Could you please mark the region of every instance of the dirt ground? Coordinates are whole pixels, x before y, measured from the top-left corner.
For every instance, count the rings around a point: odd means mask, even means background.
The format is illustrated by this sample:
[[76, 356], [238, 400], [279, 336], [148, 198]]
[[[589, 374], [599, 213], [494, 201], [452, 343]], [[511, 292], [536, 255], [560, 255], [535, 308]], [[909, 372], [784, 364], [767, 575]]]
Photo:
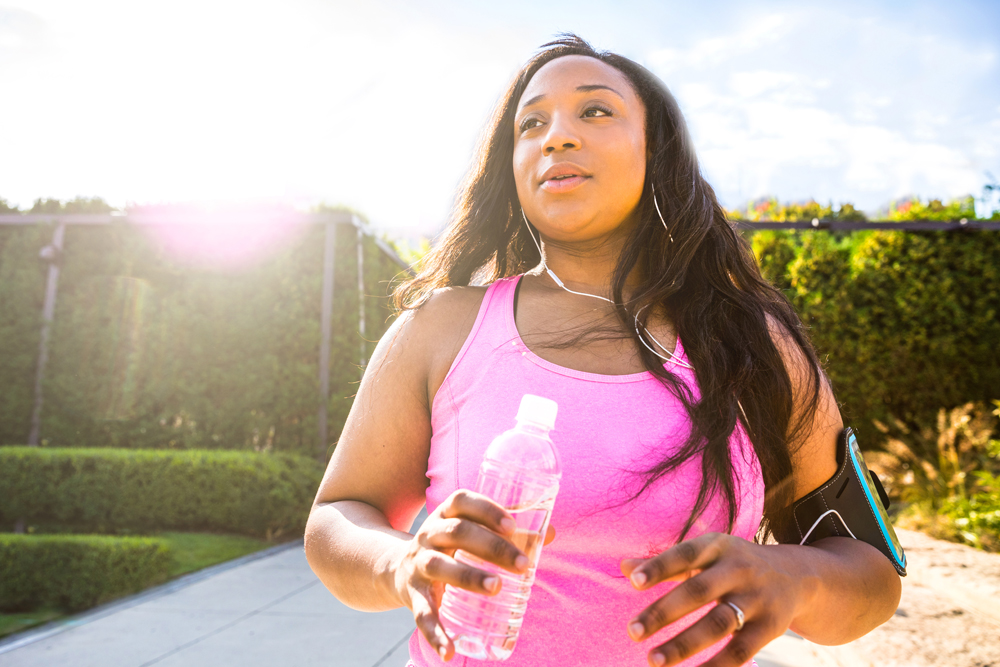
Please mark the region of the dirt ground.
[[882, 626], [857, 641], [838, 647], [809, 646], [821, 663], [849, 667], [1000, 667], [1000, 555], [981, 552], [970, 547], [937, 540], [917, 532], [896, 530], [908, 558], [908, 576], [903, 579], [902, 599], [895, 616]]

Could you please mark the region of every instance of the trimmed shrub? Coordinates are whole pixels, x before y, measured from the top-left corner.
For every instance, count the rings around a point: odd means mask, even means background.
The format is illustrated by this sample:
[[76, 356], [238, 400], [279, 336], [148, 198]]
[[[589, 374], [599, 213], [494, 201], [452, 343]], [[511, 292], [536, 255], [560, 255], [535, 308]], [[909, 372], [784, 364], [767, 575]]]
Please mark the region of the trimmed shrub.
[[939, 232], [871, 231], [851, 234], [811, 231], [755, 234], [752, 243], [767, 277], [786, 291], [806, 325], [831, 378], [846, 420], [861, 430], [863, 441], [872, 446], [883, 437], [872, 425], [878, 422], [891, 428], [918, 431], [935, 426], [937, 411], [974, 401], [985, 402], [996, 398], [1000, 380], [1000, 234], [991, 231]]
[[0, 447], [0, 521], [9, 526], [21, 518], [33, 523], [66, 525], [98, 532], [169, 529], [230, 532], [272, 538], [283, 533], [302, 531], [323, 470], [315, 461], [299, 456], [228, 451], [183, 450], [64, 449], [29, 447]]
[[166, 580], [172, 559], [166, 541], [154, 538], [97, 536], [85, 535], [26, 535], [0, 534], [0, 612], [28, 611], [44, 607], [56, 607], [70, 611], [78, 611], [145, 588]]

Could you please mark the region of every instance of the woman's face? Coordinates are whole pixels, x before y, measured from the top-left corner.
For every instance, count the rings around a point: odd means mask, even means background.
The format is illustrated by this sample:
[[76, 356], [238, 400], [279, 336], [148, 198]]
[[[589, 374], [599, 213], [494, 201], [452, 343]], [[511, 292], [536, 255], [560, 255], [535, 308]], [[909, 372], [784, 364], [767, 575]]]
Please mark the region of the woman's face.
[[645, 108], [626, 77], [616, 69], [592, 57], [574, 55], [557, 58], [541, 67], [530, 81], [518, 103], [515, 119], [513, 166], [519, 200], [529, 220], [553, 241], [587, 241], [605, 238], [624, 224], [630, 223], [642, 193], [646, 165]]

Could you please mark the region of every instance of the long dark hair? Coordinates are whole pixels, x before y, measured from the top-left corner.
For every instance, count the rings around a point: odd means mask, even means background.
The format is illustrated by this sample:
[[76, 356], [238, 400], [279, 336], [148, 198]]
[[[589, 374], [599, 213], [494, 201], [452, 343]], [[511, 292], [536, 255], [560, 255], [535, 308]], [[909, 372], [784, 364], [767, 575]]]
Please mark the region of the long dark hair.
[[[435, 288], [489, 282], [536, 268], [541, 258], [523, 222], [513, 174], [514, 118], [519, 99], [534, 74], [546, 63], [567, 55], [586, 55], [614, 67], [627, 77], [645, 106], [648, 155], [645, 188], [637, 210], [639, 222], [628, 233], [613, 276], [612, 289], [622, 327], [635, 341], [645, 367], [683, 402], [693, 424], [688, 442], [647, 470], [634, 499], [689, 458], [701, 455], [703, 479], [693, 511], [681, 535], [686, 535], [713, 495], [720, 492], [727, 502], [730, 531], [738, 514], [739, 481], [734, 479], [729, 439], [741, 419], [760, 461], [765, 484], [764, 530], [784, 534], [791, 497], [791, 451], [809, 434], [822, 380], [816, 355], [788, 299], [762, 277], [747, 243], [730, 224], [711, 187], [701, 175], [690, 136], [676, 100], [658, 78], [642, 66], [620, 55], [598, 51], [574, 35], [565, 35], [545, 45], [518, 73], [492, 115], [469, 174], [461, 188], [453, 220], [417, 275], [394, 291], [397, 309], [417, 308]], [[636, 312], [643, 324], [656, 306], [670, 318], [696, 372], [700, 399], [643, 344], [631, 323]], [[792, 379], [771, 336], [781, 335], [791, 350], [800, 352], [810, 371], [796, 381], [807, 388], [794, 406]], [[673, 241], [660, 223], [650, 194], [653, 184]], [[625, 280], [635, 272], [641, 278], [624, 300]]]

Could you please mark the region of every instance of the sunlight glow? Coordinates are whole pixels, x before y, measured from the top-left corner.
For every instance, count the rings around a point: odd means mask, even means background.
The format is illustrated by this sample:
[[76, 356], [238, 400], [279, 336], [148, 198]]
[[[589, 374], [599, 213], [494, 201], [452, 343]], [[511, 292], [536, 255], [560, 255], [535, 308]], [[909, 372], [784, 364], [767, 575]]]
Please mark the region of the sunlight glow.
[[362, 211], [376, 228], [412, 234], [434, 234], [445, 223], [488, 113], [520, 64], [554, 34], [568, 29], [650, 66], [679, 97], [708, 178], [727, 206], [760, 196], [849, 200], [870, 211], [905, 193], [941, 197], [978, 194], [986, 171], [1000, 174], [1000, 40], [989, 2], [904, 9], [889, 3], [714, 3], [712, 7], [674, 1], [625, 0], [619, 5], [540, 5], [522, 0], [494, 3], [309, 0], [180, 0], [148, 3], [123, 0], [8, 0], [0, 11], [0, 80], [11, 101], [0, 106], [0, 197], [27, 208], [36, 197], [101, 196], [116, 206], [195, 201], [270, 201], [303, 210], [325, 201]]
[[266, 259], [301, 236], [308, 227], [300, 223], [302, 215], [286, 206], [243, 205], [221, 206], [166, 206], [131, 209], [130, 216], [147, 235], [164, 257], [179, 264], [223, 271], [230, 271], [248, 267]]

